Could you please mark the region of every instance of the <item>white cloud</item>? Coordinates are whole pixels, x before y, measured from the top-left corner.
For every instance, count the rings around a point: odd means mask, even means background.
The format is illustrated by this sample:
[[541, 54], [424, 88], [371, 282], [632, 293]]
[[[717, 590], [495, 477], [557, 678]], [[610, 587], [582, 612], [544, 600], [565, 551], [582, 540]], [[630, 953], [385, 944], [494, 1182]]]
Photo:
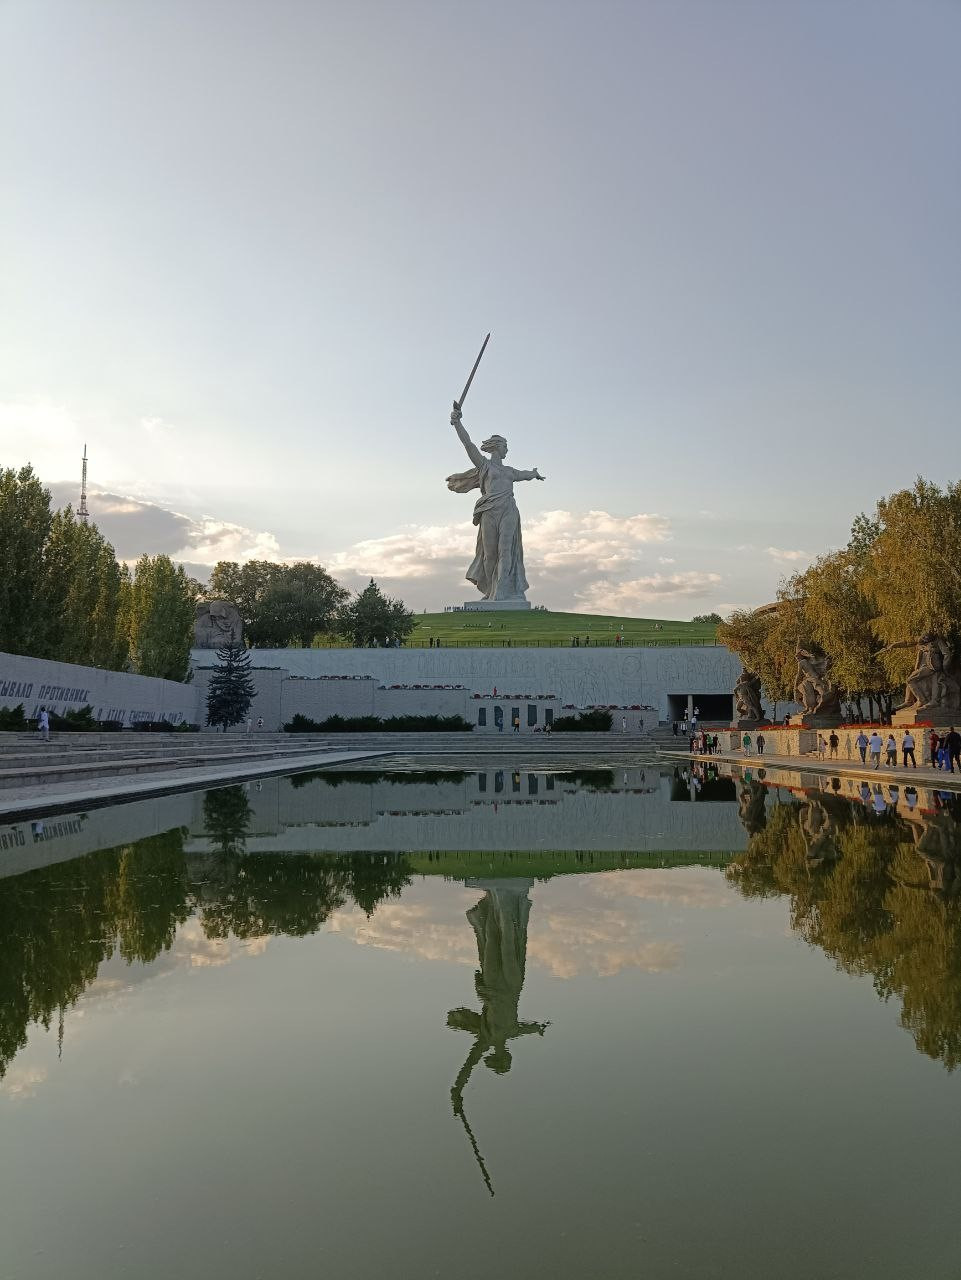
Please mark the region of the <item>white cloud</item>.
[[629, 613], [645, 606], [682, 598], [699, 597], [710, 597], [722, 580], [718, 573], [691, 570], [666, 575], [659, 573], [618, 582], [602, 581], [594, 583], [579, 593], [579, 598], [585, 608], [602, 612]]
[[[89, 510], [99, 529], [111, 543], [120, 559], [132, 561], [145, 552], [151, 554], [166, 553], [176, 561], [189, 563], [193, 571], [202, 571], [222, 559], [243, 562], [252, 559], [280, 560], [281, 556], [279, 544], [274, 534], [206, 516], [196, 519], [163, 506], [130, 496], [92, 489], [88, 497]], [[59, 507], [71, 502], [75, 505], [78, 497], [77, 486], [68, 482], [48, 484], [54, 505]]]
[[676, 561], [674, 557], [660, 556], [658, 558], [658, 562], [662, 564], [674, 564]]
[[[616, 583], [635, 574], [649, 544], [665, 543], [673, 536], [669, 519], [654, 512], [620, 516], [599, 509], [582, 512], [555, 509], [530, 518], [523, 527], [525, 566], [535, 594], [548, 597], [553, 608], [585, 608], [586, 594], [601, 583]], [[422, 602], [438, 607], [456, 598], [466, 569], [475, 552], [476, 528], [467, 520], [453, 525], [410, 525], [393, 535], [361, 541], [327, 559], [330, 571], [355, 585], [372, 575], [388, 589], [403, 592], [418, 583], [421, 597], [431, 590], [431, 598]]]
[[776, 561], [783, 563], [795, 563], [803, 561], [809, 561], [813, 559], [813, 553], [803, 550], [780, 549], [769, 545], [766, 549], [768, 555]]
[[12, 1099], [20, 1101], [32, 1098], [49, 1077], [47, 1067], [36, 1065], [17, 1065], [10, 1067], [0, 1084], [0, 1093]]

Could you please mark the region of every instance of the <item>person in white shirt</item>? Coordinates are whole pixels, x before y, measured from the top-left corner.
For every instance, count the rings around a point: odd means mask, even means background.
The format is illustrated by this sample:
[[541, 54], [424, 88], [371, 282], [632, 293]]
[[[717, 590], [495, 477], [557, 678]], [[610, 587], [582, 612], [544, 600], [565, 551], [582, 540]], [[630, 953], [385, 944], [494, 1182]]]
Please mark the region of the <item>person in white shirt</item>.
[[903, 736], [901, 745], [903, 757], [903, 765], [907, 768], [909, 756], [912, 767], [916, 768], [915, 749], [915, 740], [909, 729], [906, 729]]
[[38, 732], [42, 740], [49, 741], [50, 732], [49, 715], [45, 707], [41, 707], [38, 718]]
[[870, 753], [874, 769], [878, 769], [880, 765], [881, 752], [883, 744], [880, 736], [876, 729], [874, 730], [869, 740]]

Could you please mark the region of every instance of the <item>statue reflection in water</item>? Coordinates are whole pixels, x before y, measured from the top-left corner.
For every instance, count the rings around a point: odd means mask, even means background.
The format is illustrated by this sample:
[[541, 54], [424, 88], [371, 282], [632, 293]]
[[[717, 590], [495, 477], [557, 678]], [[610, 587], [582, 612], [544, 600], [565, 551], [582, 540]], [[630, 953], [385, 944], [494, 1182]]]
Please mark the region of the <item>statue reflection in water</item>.
[[454, 1113], [462, 1122], [490, 1194], [494, 1194], [492, 1183], [464, 1110], [464, 1091], [477, 1064], [483, 1060], [486, 1067], [499, 1074], [507, 1073], [513, 1063], [508, 1041], [533, 1034], [542, 1035], [550, 1022], [526, 1022], [519, 1019], [518, 1007], [525, 976], [528, 923], [531, 906], [529, 894], [533, 879], [466, 880], [466, 887], [484, 890], [484, 897], [466, 913], [477, 939], [479, 967], [475, 974], [475, 988], [482, 1005], [480, 1013], [464, 1007], [450, 1011], [447, 1026], [470, 1033], [474, 1041], [450, 1091]]

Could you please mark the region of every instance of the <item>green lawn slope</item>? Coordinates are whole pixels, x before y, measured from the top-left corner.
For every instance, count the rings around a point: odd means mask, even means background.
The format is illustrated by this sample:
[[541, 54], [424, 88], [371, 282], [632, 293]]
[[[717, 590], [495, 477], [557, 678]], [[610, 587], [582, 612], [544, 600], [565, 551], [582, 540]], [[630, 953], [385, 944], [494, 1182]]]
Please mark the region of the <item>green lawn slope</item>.
[[569, 645], [576, 634], [582, 646], [589, 636], [591, 645], [613, 645], [619, 632], [625, 644], [714, 644], [716, 625], [665, 620], [531, 610], [451, 613], [428, 613], [415, 615], [417, 624], [408, 643], [428, 645], [431, 637], [446, 646], [469, 645], [502, 645], [508, 640], [514, 645]]

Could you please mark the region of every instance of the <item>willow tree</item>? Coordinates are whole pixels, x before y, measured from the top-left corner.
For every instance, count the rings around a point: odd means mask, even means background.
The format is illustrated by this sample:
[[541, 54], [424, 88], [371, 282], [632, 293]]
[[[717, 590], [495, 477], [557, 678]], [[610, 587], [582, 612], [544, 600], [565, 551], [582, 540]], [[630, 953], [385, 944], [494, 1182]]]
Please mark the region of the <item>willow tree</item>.
[[773, 703], [792, 700], [795, 667], [793, 659], [794, 642], [786, 641], [786, 623], [780, 606], [754, 610], [735, 610], [717, 629], [717, 640], [735, 653], [747, 670], [759, 676], [767, 698]]
[[852, 542], [847, 548], [822, 556], [791, 582], [805, 625], [812, 640], [831, 660], [831, 678], [863, 714], [860, 704], [863, 696], [889, 714], [896, 685], [876, 655], [882, 645], [875, 620], [876, 606], [866, 590], [867, 553]]
[[881, 659], [891, 679], [903, 684], [915, 659], [909, 643], [927, 632], [957, 641], [961, 627], [961, 482], [943, 489], [919, 477], [913, 488], [897, 492], [877, 503], [877, 535], [869, 550], [865, 575], [865, 589], [874, 607], [877, 633], [886, 645], [897, 644], [907, 646], [887, 652]]

